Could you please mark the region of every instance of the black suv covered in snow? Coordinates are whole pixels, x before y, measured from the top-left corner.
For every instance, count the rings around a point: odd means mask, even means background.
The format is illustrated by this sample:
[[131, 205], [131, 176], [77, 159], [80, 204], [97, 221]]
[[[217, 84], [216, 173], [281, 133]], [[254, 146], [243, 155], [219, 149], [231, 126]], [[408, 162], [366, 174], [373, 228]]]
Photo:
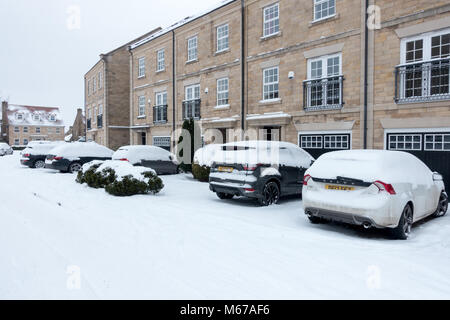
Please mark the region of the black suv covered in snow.
[[257, 141], [244, 141], [222, 145], [220, 152], [215, 153], [210, 175], [210, 190], [216, 193], [220, 199], [230, 199], [237, 195], [257, 199], [261, 205], [265, 206], [277, 203], [281, 196], [302, 194], [304, 172], [313, 164], [314, 158], [305, 151], [294, 144], [283, 142]]
[[96, 160], [111, 160], [113, 151], [105, 147], [94, 142], [89, 142], [85, 143], [79, 142], [69, 143], [57, 147], [51, 150], [51, 154], [47, 155], [45, 163], [45, 168], [57, 170], [64, 172], [69, 172], [71, 173], [79, 171], [84, 164]]

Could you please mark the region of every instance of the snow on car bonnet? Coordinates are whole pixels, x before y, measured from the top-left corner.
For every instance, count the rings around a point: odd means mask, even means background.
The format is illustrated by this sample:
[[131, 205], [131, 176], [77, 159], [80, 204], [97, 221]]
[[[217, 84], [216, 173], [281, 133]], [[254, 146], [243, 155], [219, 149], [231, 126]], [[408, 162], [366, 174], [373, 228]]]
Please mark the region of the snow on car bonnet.
[[243, 141], [241, 142], [224, 144], [220, 150], [214, 154], [212, 161], [216, 163], [235, 164], [233, 163], [246, 164], [267, 164], [275, 166], [289, 166], [301, 168], [309, 168], [314, 158], [305, 151], [293, 144], [285, 142], [263, 141]]
[[109, 158], [113, 155], [113, 151], [105, 147], [94, 142], [89, 142], [85, 143], [79, 142], [74, 142], [60, 145], [49, 151], [49, 155], [50, 154], [72, 160], [77, 159], [81, 157], [88, 157]]
[[211, 167], [214, 159], [215, 154], [221, 150], [222, 146], [223, 145], [217, 144], [209, 144], [204, 147], [197, 150], [194, 155], [194, 163], [198, 164], [201, 166], [206, 166]]
[[367, 182], [372, 182], [378, 180], [390, 183], [396, 183], [409, 182], [417, 184], [420, 183], [432, 183], [431, 172], [424, 163], [414, 156], [406, 152], [379, 150], [348, 150], [327, 153], [321, 156], [305, 173], [317, 178], [333, 179], [339, 176], [363, 180]]

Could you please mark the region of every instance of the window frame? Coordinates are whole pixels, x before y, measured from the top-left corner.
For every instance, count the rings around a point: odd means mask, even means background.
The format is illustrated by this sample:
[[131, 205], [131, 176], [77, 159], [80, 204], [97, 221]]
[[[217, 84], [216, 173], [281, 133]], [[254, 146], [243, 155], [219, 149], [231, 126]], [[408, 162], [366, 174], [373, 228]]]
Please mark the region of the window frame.
[[[337, 11], [336, 8], [336, 0], [313, 0], [313, 22], [317, 22], [331, 18], [335, 16], [336, 16]], [[316, 6], [320, 4], [321, 5], [326, 2], [328, 2], [328, 15], [324, 16], [319, 17], [321, 18], [316, 18], [316, 12], [317, 14], [316, 7]], [[334, 1], [334, 13], [330, 14], [329, 13], [329, 7], [330, 9], [329, 3], [332, 1]], [[323, 10], [320, 11], [323, 12]]]
[[140, 57], [138, 60], [138, 79], [143, 78], [146, 76], [146, 61], [145, 57]]
[[[279, 1], [275, 3], [271, 4], [263, 8], [263, 38], [271, 37], [280, 33], [280, 10]], [[266, 11], [267, 11], [275, 7], [277, 7], [278, 16], [270, 19], [266, 19]], [[277, 31], [272, 33], [266, 33], [267, 30], [270, 30], [270, 24], [268, 29], [265, 25], [277, 20], [278, 22], [277, 27]]]
[[41, 134], [41, 128], [39, 127], [35, 127], [35, 133], [37, 134]]
[[[229, 50], [229, 25], [230, 24], [226, 23], [216, 27], [216, 53], [219, 53], [224, 52]], [[226, 26], [226, 34], [225, 36], [223, 35], [219, 37], [220, 29], [221, 28], [225, 28]], [[220, 48], [221, 42], [222, 41], [223, 41], [226, 40], [226, 47]]]
[[[183, 101], [193, 101], [201, 99], [201, 91], [200, 84], [194, 84], [186, 86], [185, 87], [185, 100]], [[188, 99], [188, 90], [191, 89], [192, 89], [192, 99]], [[195, 97], [196, 90], [194, 89], [198, 87], [198, 98]]]
[[28, 126], [24, 126], [23, 129], [23, 133], [28, 133], [29, 132], [28, 128], [29, 130]]
[[[159, 50], [156, 53], [157, 60], [156, 67], [156, 72], [161, 72], [165, 70], [165, 50], [164, 48]], [[162, 53], [162, 57], [161, 55]]]
[[19, 126], [15, 126], [14, 129], [14, 133], [20, 133], [20, 127]]
[[[272, 66], [274, 67], [264, 68], [262, 71], [263, 76], [262, 83], [263, 83], [262, 88], [263, 88], [262, 93], [262, 101], [275, 101], [280, 100], [280, 89], [279, 85], [280, 81], [279, 72], [279, 66]], [[271, 70], [277, 70], [277, 81], [269, 82], [266, 83], [266, 72], [270, 71]], [[277, 93], [277, 97], [269, 98], [266, 99], [266, 90], [266, 86], [273, 86], [276, 85], [278, 90], [268, 91], [267, 92], [270, 95], [274, 95], [275, 91]]]
[[146, 106], [146, 96], [144, 95], [138, 97], [138, 118], [145, 118], [146, 116], [145, 112]]
[[100, 71], [98, 74], [98, 88], [101, 89], [103, 88], [103, 72]]
[[[152, 139], [152, 144], [153, 146], [162, 147], [171, 147], [171, 136], [153, 136]], [[159, 140], [161, 141], [164, 140], [169, 142], [168, 145], [164, 145], [160, 143], [156, 143], [154, 142]]]
[[[199, 60], [198, 59], [198, 34], [187, 39], [187, 62], [191, 62]], [[191, 43], [194, 39], [195, 41], [195, 48], [191, 47], [192, 43]], [[195, 55], [193, 58], [191, 55], [192, 52], [196, 54]]]
[[[216, 106], [219, 107], [225, 107], [230, 105], [229, 92], [229, 79], [228, 77], [225, 77], [217, 79], [216, 84], [216, 90], [217, 94], [216, 95]], [[220, 87], [219, 82], [221, 82], [222, 81], [226, 81], [226, 90], [219, 90]], [[224, 101], [225, 99], [218, 97], [222, 94], [226, 94], [226, 103], [222, 103], [219, 101]]]
[[[421, 133], [389, 133], [388, 137], [387, 138], [387, 150], [396, 151], [422, 151], [424, 142], [422, 136], [424, 135]], [[398, 146], [399, 142], [401, 144], [411, 143], [412, 144], [412, 148], [406, 148], [406, 146], [400, 148]], [[407, 135], [412, 137], [412, 141], [407, 143], [406, 139]], [[398, 142], [398, 137], [403, 137], [403, 141]], [[414, 141], [414, 137], [420, 137], [419, 141]], [[396, 141], [391, 141], [391, 137], [396, 137]], [[414, 145], [418, 143], [419, 144], [419, 148], [415, 148]], [[396, 146], [393, 148], [391, 146], [392, 143], [395, 143]]]
[[[430, 152], [450, 152], [450, 149], [445, 149], [445, 144], [450, 144], [450, 141], [446, 143], [445, 138], [446, 136], [450, 137], [450, 134], [442, 132], [443, 133], [425, 133], [423, 134], [424, 138], [423, 145], [423, 151]], [[442, 141], [440, 142], [436, 142], [435, 137], [437, 136], [442, 136]], [[437, 149], [435, 148], [437, 143], [441, 143], [442, 145], [442, 149]], [[431, 142], [427, 141], [427, 136], [431, 136], [433, 137], [433, 141]], [[432, 143], [434, 148], [430, 148], [426, 145], [429, 144]]]

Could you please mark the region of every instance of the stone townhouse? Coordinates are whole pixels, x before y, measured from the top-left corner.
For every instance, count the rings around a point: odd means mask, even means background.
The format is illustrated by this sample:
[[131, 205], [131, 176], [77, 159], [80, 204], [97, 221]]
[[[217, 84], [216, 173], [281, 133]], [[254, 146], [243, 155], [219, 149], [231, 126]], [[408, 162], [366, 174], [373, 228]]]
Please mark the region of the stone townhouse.
[[116, 149], [121, 146], [128, 144], [130, 140], [129, 132], [130, 116], [130, 112], [129, 108], [130, 104], [130, 71], [128, 45], [133, 43], [159, 30], [158, 28], [108, 53], [100, 55], [100, 59], [86, 74], [84, 78], [85, 90], [86, 139], [106, 146], [112, 149]]
[[[227, 1], [211, 11], [184, 20], [152, 37], [145, 38], [130, 47], [132, 77], [130, 126], [131, 144], [153, 144], [170, 148], [170, 134], [181, 126], [183, 119], [191, 117], [197, 119], [202, 128], [207, 143], [212, 141], [208, 129], [218, 129], [224, 136], [225, 141], [246, 138], [235, 131], [243, 128], [250, 138], [288, 141], [299, 145], [316, 157], [326, 152], [337, 150], [371, 148], [409, 151], [417, 155], [434, 170], [441, 171], [450, 182], [450, 116], [449, 91], [450, 5], [448, 1], [406, 0], [399, 1], [377, 0], [247, 0], [243, 1]], [[161, 56], [165, 65], [164, 71], [158, 72]]]
[[78, 108], [76, 116], [73, 125], [69, 127], [69, 129], [65, 134], [65, 140], [68, 142], [73, 142], [85, 139], [86, 131], [86, 119], [82, 108]]
[[12, 146], [20, 147], [24, 147], [31, 141], [64, 141], [64, 123], [58, 107], [53, 107], [31, 106], [11, 104], [4, 101], [2, 104], [2, 128], [3, 140]]

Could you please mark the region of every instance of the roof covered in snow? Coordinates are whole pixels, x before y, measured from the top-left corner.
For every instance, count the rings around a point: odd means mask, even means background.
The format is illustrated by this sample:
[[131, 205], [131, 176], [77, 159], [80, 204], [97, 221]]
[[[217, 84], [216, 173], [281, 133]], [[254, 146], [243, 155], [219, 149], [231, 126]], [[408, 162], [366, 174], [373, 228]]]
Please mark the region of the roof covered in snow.
[[60, 112], [59, 107], [53, 107], [31, 106], [8, 104], [7, 115], [9, 125], [16, 126], [65, 126]]
[[134, 49], [159, 37], [180, 27], [188, 23], [204, 16], [214, 11], [223, 7], [230, 3], [237, 1], [238, 0], [222, 0], [220, 3], [202, 12], [192, 16], [189, 16], [177, 22], [169, 27], [165, 28], [142, 39], [131, 45], [131, 49]]

